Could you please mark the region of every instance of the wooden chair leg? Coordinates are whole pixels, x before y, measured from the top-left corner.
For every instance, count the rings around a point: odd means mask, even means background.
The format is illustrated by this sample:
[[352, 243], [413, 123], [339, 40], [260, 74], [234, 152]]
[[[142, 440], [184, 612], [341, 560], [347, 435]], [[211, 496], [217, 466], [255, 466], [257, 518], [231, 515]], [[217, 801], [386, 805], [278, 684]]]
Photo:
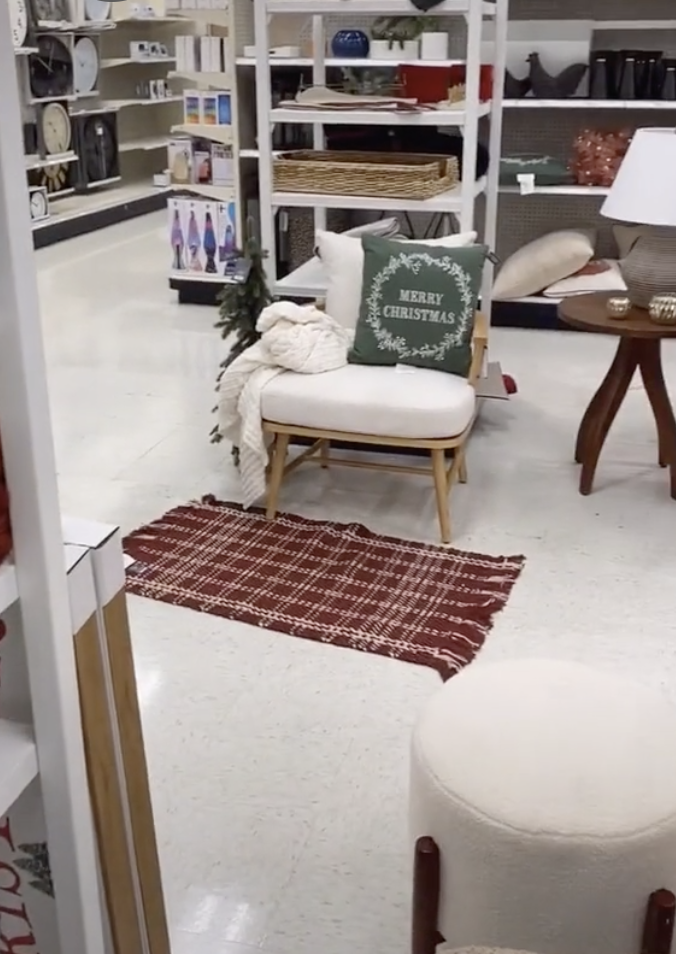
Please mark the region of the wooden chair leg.
[[659, 889], [651, 894], [647, 905], [641, 950], [641, 954], [670, 954], [674, 930], [676, 911], [676, 895], [667, 889]]
[[467, 483], [468, 477], [467, 469], [465, 447], [460, 447], [457, 452], [460, 456], [460, 459], [458, 473], [458, 477], [459, 483], [463, 484]]
[[275, 441], [272, 466], [268, 485], [266, 515], [268, 519], [272, 519], [276, 516], [278, 498], [283, 477], [290, 435], [278, 433]]
[[438, 514], [442, 542], [446, 544], [450, 543], [451, 535], [448, 496], [449, 489], [445, 464], [445, 455], [443, 449], [433, 449], [431, 453]]
[[326, 440], [322, 440], [320, 447], [320, 464], [321, 468], [325, 469], [329, 467], [329, 463], [330, 441]]
[[412, 921], [411, 954], [434, 954], [437, 945], [441, 939], [437, 931], [440, 885], [440, 855], [438, 847], [432, 838], [426, 836], [418, 839], [415, 846], [413, 880]]

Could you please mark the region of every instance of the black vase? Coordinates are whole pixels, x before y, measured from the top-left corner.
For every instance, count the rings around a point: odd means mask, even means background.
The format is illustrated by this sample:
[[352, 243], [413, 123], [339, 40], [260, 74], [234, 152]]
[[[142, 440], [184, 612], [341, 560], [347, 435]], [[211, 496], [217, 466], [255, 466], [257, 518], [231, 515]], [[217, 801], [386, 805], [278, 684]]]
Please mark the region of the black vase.
[[637, 75], [637, 59], [634, 51], [626, 51], [621, 54], [621, 76], [619, 85], [618, 98], [622, 100], [634, 100], [636, 95]]
[[609, 98], [609, 94], [608, 79], [610, 66], [609, 59], [612, 55], [612, 51], [596, 51], [591, 54], [589, 69], [589, 98], [595, 100], [604, 100]]
[[635, 99], [652, 99], [652, 94], [655, 71], [662, 55], [660, 51], [641, 51], [636, 58], [636, 72], [635, 95]]
[[673, 101], [676, 100], [676, 59], [667, 59], [663, 61], [664, 65], [664, 80], [661, 99]]
[[608, 99], [620, 99], [620, 90], [623, 71], [623, 61], [621, 51], [607, 51], [607, 77]]

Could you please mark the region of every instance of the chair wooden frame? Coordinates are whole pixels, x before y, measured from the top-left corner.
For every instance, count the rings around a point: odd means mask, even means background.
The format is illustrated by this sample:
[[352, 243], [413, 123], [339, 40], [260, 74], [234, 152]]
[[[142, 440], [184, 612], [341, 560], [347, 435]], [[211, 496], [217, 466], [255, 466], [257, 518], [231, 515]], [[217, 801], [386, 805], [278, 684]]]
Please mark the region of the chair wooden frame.
[[[475, 420], [475, 415], [461, 434], [444, 439], [416, 439], [327, 430], [280, 423], [263, 419], [263, 431], [272, 437], [270, 466], [268, 470], [266, 512], [268, 519], [273, 519], [277, 511], [279, 493], [283, 478], [305, 462], [319, 463], [324, 469], [332, 463], [342, 466], [384, 470], [391, 472], [413, 474], [429, 473], [433, 476], [442, 543], [449, 544], [451, 539], [451, 526], [449, 504], [449, 491], [455, 480], [463, 484], [468, 480], [465, 456], [467, 441]], [[429, 450], [431, 459], [431, 467], [406, 466], [387, 462], [368, 462], [352, 458], [331, 458], [330, 453], [331, 443], [336, 441], [363, 444], [365, 449], [370, 445], [384, 445], [388, 447]], [[488, 339], [488, 324], [484, 315], [476, 312], [472, 342], [472, 359], [468, 377], [469, 383], [474, 387], [482, 371]], [[313, 444], [290, 462], [286, 460], [291, 437], [313, 439]], [[453, 449], [451, 464], [447, 466], [446, 453]]]

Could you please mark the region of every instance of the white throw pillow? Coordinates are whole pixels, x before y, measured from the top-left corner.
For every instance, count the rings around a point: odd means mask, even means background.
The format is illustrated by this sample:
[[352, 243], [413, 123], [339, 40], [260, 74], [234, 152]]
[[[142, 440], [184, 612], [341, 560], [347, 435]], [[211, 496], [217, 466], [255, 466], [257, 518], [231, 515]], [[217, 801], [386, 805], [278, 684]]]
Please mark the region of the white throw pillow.
[[494, 283], [493, 296], [494, 300], [509, 300], [534, 295], [550, 285], [574, 274], [591, 260], [594, 254], [595, 232], [582, 230], [564, 230], [550, 233], [531, 242], [519, 249], [504, 262]]
[[[316, 237], [318, 254], [324, 266], [327, 284], [325, 308], [327, 314], [346, 328], [355, 328], [359, 315], [362, 288], [364, 257], [361, 239], [349, 235], [317, 230]], [[460, 247], [475, 244], [477, 232], [466, 232], [428, 240], [409, 240], [417, 244], [444, 247]]]
[[561, 280], [547, 287], [543, 293], [545, 297], [560, 298], [573, 297], [578, 295], [602, 292], [617, 292], [626, 291], [627, 286], [620, 271], [619, 262], [611, 259], [602, 260], [608, 267], [601, 271], [587, 274], [576, 274]]

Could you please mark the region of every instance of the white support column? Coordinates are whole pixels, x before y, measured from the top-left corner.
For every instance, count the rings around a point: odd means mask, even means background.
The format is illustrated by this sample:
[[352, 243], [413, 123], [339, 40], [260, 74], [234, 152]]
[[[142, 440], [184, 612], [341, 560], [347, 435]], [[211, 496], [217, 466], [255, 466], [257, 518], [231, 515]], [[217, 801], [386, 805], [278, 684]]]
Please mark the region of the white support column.
[[[507, 49], [508, 14], [509, 0], [496, 0], [496, 13], [494, 29], [493, 59], [493, 87], [490, 120], [489, 155], [489, 165], [487, 177], [484, 234], [484, 241], [492, 251], [495, 251], [499, 205], [499, 193], [500, 163], [502, 147], [502, 134], [504, 83]], [[490, 321], [492, 305], [492, 290], [494, 271], [494, 265], [489, 262], [484, 271], [482, 286], [482, 310]]]
[[481, 47], [482, 27], [482, 2], [472, 2], [467, 17], [466, 81], [465, 123], [462, 129], [463, 139], [463, 163], [460, 231], [471, 231], [475, 225], [474, 215], [477, 149], [479, 125]]
[[268, 18], [265, 0], [254, 0], [254, 22], [256, 57], [255, 73], [256, 81], [257, 140], [259, 158], [259, 197], [261, 228], [261, 246], [269, 253], [264, 263], [266, 276], [271, 292], [276, 282], [275, 212], [272, 207], [272, 129], [270, 120], [271, 100], [271, 81], [269, 55]]
[[19, 95], [7, 4], [0, 13], [0, 115], [0, 286], [3, 295], [0, 313], [0, 429], [9, 488], [18, 583], [52, 874], [55, 888], [62, 954], [104, 954], [104, 944], [92, 818], [86, 774], [58, 498], [33, 248], [26, 192]]
[[[312, 21], [313, 67], [313, 85], [318, 86], [326, 86], [326, 67], [325, 63], [326, 43], [326, 38], [323, 15], [313, 15]], [[325, 143], [324, 128], [322, 124], [313, 124], [313, 149], [323, 151]], [[326, 230], [327, 212], [326, 208], [314, 208], [314, 223], [315, 229]]]

